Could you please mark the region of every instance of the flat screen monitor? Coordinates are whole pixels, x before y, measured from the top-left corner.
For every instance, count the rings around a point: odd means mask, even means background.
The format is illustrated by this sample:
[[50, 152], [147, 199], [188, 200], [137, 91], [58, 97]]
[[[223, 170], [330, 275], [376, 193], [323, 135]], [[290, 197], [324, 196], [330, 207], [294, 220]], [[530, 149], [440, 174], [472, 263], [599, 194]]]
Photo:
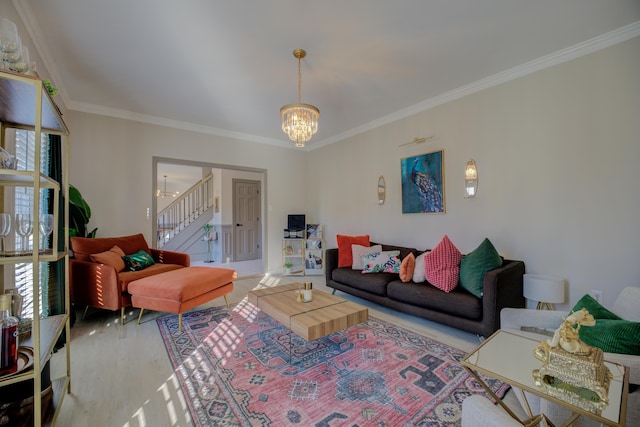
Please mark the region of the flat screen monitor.
[[305, 215], [303, 214], [289, 214], [288, 217], [288, 227], [286, 227], [290, 230], [304, 230], [306, 222], [305, 221]]

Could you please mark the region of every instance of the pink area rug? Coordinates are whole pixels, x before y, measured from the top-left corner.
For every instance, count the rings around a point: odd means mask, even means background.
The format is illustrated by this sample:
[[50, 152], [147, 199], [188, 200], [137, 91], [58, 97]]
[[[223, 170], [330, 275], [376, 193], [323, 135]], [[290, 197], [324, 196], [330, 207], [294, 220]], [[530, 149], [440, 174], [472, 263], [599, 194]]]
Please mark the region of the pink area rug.
[[[317, 426], [322, 427], [345, 426], [459, 426], [462, 401], [471, 394], [486, 394], [479, 384], [464, 370], [458, 361], [467, 353], [373, 317], [365, 323], [308, 343], [247, 302], [243, 302], [233, 308], [217, 307], [183, 314], [183, 333], [178, 333], [178, 316], [170, 315], [157, 320], [161, 334], [196, 426]], [[500, 398], [510, 386], [489, 378], [488, 383]]]

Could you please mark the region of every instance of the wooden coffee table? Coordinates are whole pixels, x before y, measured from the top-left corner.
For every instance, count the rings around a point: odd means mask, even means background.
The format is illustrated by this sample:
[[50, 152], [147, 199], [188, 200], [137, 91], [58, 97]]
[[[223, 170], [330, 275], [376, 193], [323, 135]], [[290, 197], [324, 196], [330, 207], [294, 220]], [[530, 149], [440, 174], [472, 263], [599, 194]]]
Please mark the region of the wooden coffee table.
[[296, 292], [301, 285], [297, 283], [248, 291], [248, 301], [255, 305], [262, 311], [273, 318], [293, 332], [307, 341], [311, 341], [358, 324], [368, 320], [368, 309], [360, 305], [315, 289], [313, 291], [313, 300], [305, 303], [296, 301]]

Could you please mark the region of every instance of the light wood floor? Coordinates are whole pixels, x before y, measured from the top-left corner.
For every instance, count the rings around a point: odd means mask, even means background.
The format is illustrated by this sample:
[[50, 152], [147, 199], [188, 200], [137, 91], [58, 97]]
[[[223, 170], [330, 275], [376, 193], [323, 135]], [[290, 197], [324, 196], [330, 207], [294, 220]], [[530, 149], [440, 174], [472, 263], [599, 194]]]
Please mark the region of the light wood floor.
[[[188, 410], [171, 366], [155, 320], [166, 313], [145, 312], [141, 325], [136, 325], [138, 309], [129, 310], [125, 326], [119, 325], [119, 313], [90, 309], [85, 320], [80, 319], [82, 312], [78, 311], [78, 320], [72, 329], [71, 350], [72, 357], [71, 385], [72, 393], [65, 396], [62, 408], [57, 420], [56, 426], [88, 426], [139, 427], [192, 426]], [[475, 335], [383, 308], [337, 291], [340, 296], [370, 307], [370, 315], [386, 320], [466, 351], [473, 349], [479, 342]], [[313, 282], [314, 289], [331, 290], [324, 285], [324, 276], [312, 276], [304, 278], [272, 276], [256, 276], [235, 281], [234, 290], [229, 299], [232, 304], [246, 298], [247, 291], [256, 287], [271, 286], [304, 280]], [[60, 376], [65, 370], [64, 350], [53, 355], [51, 365], [52, 377]], [[224, 299], [220, 298], [200, 307], [224, 305]]]

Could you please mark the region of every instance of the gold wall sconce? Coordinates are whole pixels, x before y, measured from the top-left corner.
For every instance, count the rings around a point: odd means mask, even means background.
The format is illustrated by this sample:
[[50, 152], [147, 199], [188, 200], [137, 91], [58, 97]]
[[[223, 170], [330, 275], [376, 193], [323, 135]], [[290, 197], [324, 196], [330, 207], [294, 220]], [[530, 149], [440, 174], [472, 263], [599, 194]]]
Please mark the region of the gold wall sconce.
[[465, 198], [472, 198], [476, 196], [478, 185], [478, 176], [476, 164], [474, 160], [470, 159], [466, 164], [465, 173]]
[[383, 176], [378, 177], [377, 194], [378, 205], [383, 205], [385, 201], [386, 195], [386, 187], [385, 180]]

